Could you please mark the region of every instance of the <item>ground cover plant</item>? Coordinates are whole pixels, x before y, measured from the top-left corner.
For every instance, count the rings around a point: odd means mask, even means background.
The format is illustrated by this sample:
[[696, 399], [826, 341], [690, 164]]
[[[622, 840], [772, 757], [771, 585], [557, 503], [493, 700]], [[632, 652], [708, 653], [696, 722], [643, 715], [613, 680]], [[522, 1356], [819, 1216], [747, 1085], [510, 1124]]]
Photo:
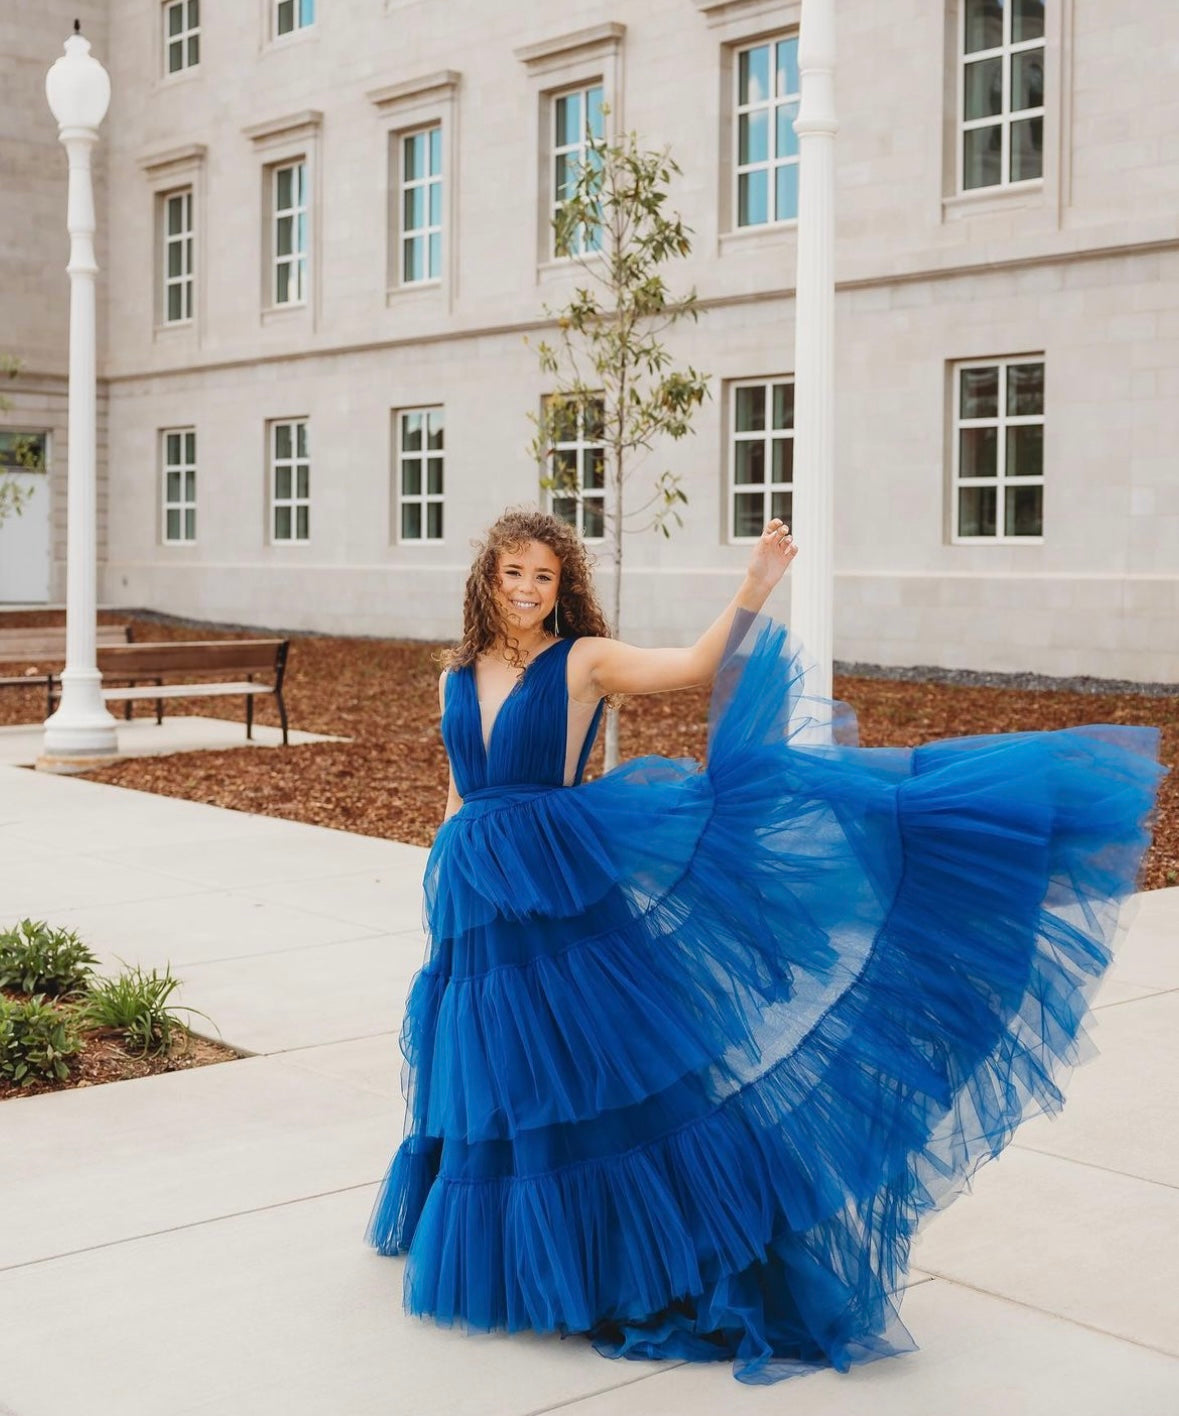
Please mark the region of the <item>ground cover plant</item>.
[[[406, 641], [299, 635], [294, 637], [284, 690], [294, 728], [349, 737], [350, 742], [309, 744], [278, 751], [224, 750], [128, 760], [90, 775], [94, 780], [428, 846], [440, 822], [446, 796], [446, 764], [438, 732], [436, 645]], [[1001, 731], [1058, 728], [1096, 721], [1151, 724], [1160, 728], [1164, 763], [1179, 767], [1179, 685], [1175, 693], [1051, 691], [1023, 686], [877, 677], [859, 673], [836, 676], [835, 693], [856, 708], [864, 746], [915, 746], [935, 738]], [[620, 722], [622, 757], [651, 753], [700, 757], [706, 749], [708, 692], [698, 689], [630, 700]], [[1161, 791], [1154, 846], [1145, 863], [1144, 883], [1147, 889], [1179, 884], [1179, 772], [1172, 770]], [[132, 622], [135, 639], [202, 638], [234, 632], [216, 626], [190, 625], [112, 612], [101, 617], [112, 622]], [[32, 688], [0, 692], [0, 723], [36, 722], [44, 718], [44, 694]], [[210, 699], [169, 708], [241, 720], [240, 700]], [[45, 611], [5, 615], [4, 624], [61, 624], [61, 613]], [[266, 699], [258, 705], [258, 721], [277, 724], [275, 706]], [[589, 774], [601, 771], [601, 743], [590, 760]], [[136, 709], [150, 716], [150, 703]]]
[[75, 932], [27, 919], [0, 931], [0, 1099], [186, 1068], [237, 1057], [237, 1050], [190, 1033], [187, 1022], [199, 1012], [170, 1001], [180, 981], [170, 973], [125, 966], [113, 977], [98, 977], [92, 969], [98, 960]]

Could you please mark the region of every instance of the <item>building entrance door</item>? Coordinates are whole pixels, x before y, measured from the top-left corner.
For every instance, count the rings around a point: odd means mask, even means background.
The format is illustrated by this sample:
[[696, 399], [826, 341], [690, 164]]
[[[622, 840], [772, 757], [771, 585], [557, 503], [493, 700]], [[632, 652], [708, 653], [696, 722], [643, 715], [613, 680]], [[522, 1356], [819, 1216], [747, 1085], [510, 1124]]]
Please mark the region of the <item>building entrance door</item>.
[[0, 486], [7, 481], [20, 495], [20, 514], [9, 508], [0, 525], [0, 603], [45, 603], [49, 600], [51, 539], [50, 486], [46, 453], [48, 438], [44, 432], [25, 432], [0, 429]]

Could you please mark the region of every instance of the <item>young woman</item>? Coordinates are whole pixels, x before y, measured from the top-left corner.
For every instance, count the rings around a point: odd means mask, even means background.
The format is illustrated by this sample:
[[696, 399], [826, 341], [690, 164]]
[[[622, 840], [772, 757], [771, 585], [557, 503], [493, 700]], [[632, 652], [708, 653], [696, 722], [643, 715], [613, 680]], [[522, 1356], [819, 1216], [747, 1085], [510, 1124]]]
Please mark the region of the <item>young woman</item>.
[[[442, 730], [452, 769], [447, 816], [425, 869], [428, 959], [412, 984], [401, 1041], [408, 1068], [406, 1132], [375, 1205], [368, 1238], [383, 1253], [408, 1252], [404, 1294], [409, 1311], [473, 1327], [587, 1333], [608, 1356], [732, 1361], [739, 1379], [759, 1382], [911, 1349], [895, 1310], [920, 1217], [951, 1199], [1029, 1113], [1060, 1107], [1059, 1076], [1075, 1061], [1087, 997], [1107, 964], [1120, 901], [1134, 886], [1158, 777], [1156, 732], [1105, 726], [943, 741], [915, 750], [860, 750], [803, 693], [803, 676], [784, 627], [757, 613], [798, 552], [785, 525], [769, 522], [730, 605], [690, 648], [644, 650], [609, 639], [582, 544], [567, 525], [535, 512], [509, 512], [493, 526], [467, 580], [463, 637], [441, 678]], [[605, 699], [714, 681], [707, 766], [652, 756], [585, 783], [581, 779]]]

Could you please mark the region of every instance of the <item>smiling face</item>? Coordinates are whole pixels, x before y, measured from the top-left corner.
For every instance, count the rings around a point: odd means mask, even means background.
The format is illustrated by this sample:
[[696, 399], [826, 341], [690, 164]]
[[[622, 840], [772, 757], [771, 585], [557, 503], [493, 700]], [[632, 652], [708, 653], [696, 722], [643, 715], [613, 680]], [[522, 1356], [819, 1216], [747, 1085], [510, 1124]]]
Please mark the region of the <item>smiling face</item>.
[[497, 568], [496, 596], [506, 627], [513, 633], [539, 632], [556, 604], [562, 562], [545, 543], [533, 540], [499, 552]]

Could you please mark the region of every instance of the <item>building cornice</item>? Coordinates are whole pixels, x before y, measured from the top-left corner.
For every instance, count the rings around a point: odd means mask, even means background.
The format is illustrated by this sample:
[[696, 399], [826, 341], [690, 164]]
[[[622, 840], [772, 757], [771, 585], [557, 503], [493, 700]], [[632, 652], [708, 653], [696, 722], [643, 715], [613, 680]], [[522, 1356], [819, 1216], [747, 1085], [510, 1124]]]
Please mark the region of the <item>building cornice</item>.
[[704, 17], [709, 25], [718, 25], [733, 21], [742, 21], [772, 16], [781, 28], [790, 28], [798, 25], [801, 6], [800, 0], [792, 0], [785, 4], [780, 0], [694, 0], [694, 4]]
[[[110, 384], [199, 375], [215, 371], [352, 355], [417, 345], [421, 346], [526, 334], [555, 327], [555, 317], [523, 321], [446, 329], [397, 337], [362, 340], [344, 344], [302, 348], [276, 353], [260, 352], [245, 357], [186, 364], [172, 368], [153, 368], [101, 375]], [[1041, 267], [1077, 265], [1086, 262], [1179, 250], [1179, 236], [1167, 238], [1019, 257], [943, 267], [935, 267], [836, 281], [836, 293], [876, 288], [887, 288], [923, 282], [939, 282]], [[736, 294], [698, 298], [698, 310], [733, 308], [795, 297], [793, 285]]]
[[618, 22], [606, 22], [515, 49], [515, 57], [533, 74], [542, 74], [551, 69], [562, 67], [573, 61], [615, 52], [621, 47], [626, 33], [626, 25]]
[[382, 112], [427, 99], [443, 98], [452, 99], [457, 91], [461, 80], [461, 72], [447, 69], [434, 72], [417, 78], [396, 83], [368, 91], [367, 98]]
[[241, 132], [258, 147], [274, 142], [287, 141], [317, 135], [322, 126], [323, 114], [321, 110], [305, 109], [288, 115], [245, 127]]
[[207, 154], [207, 146], [202, 143], [191, 143], [162, 150], [158, 150], [142, 154], [136, 160], [138, 166], [147, 176], [153, 179], [166, 176], [175, 171], [191, 168], [205, 161]]

